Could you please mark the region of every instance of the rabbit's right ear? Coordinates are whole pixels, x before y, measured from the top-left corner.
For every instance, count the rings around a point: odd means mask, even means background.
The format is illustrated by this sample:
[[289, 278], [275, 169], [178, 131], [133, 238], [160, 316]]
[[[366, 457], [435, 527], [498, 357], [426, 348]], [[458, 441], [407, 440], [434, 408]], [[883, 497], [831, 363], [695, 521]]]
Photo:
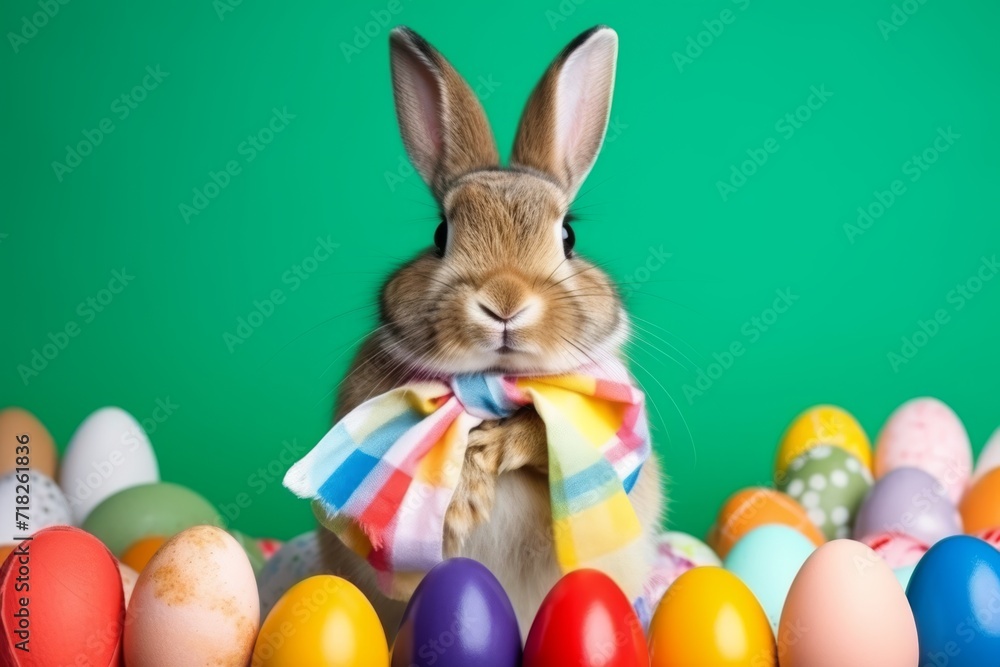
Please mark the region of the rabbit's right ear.
[[400, 26], [392, 30], [390, 37], [390, 56], [396, 112], [404, 144], [413, 164], [437, 197], [441, 196], [454, 179], [472, 170], [499, 166], [499, 156], [495, 140], [483, 109], [477, 97], [466, 82], [440, 53], [418, 34], [408, 28]]

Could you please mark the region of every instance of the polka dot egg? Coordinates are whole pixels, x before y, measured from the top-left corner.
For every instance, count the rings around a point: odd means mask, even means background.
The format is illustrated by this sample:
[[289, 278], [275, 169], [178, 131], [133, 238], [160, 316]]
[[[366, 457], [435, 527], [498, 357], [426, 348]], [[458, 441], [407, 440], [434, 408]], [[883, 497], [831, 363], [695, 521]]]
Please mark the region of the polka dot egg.
[[873, 483], [871, 472], [854, 456], [842, 448], [825, 445], [820, 445], [805, 452], [793, 460], [786, 471], [777, 480], [777, 488], [798, 501], [805, 509], [809, 517], [829, 540], [849, 537], [856, 513]]

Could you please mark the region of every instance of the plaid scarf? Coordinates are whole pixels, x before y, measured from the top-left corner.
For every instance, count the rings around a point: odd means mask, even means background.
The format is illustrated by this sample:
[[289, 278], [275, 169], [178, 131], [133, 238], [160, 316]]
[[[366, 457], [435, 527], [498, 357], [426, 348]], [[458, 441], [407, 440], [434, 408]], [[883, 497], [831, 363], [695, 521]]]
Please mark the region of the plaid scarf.
[[651, 450], [643, 394], [631, 384], [623, 366], [617, 365], [584, 369], [574, 374], [533, 377], [475, 374], [458, 375], [447, 381], [412, 382], [369, 400], [348, 413], [307, 455], [290, 468], [283, 484], [301, 498], [312, 499], [322, 522], [376, 569], [382, 589], [392, 591], [394, 574], [424, 572], [443, 560], [444, 519], [460, 476], [470, 431], [483, 421], [507, 417], [524, 405], [532, 405], [546, 425], [554, 547], [562, 571], [594, 566], [640, 537], [641, 527], [627, 496]]

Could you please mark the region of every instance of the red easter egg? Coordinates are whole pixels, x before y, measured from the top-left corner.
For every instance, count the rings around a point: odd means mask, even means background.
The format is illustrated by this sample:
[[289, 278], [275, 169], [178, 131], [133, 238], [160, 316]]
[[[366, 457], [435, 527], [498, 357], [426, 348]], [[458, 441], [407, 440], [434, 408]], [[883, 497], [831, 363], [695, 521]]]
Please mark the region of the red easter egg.
[[595, 570], [578, 570], [565, 575], [546, 596], [530, 629], [525, 646], [523, 667], [649, 667], [649, 658], [642, 626], [631, 604], [622, 591], [607, 575]]
[[[0, 569], [0, 665], [7, 667], [44, 667], [85, 664], [97, 667], [117, 667], [120, 663], [120, 647], [125, 608], [122, 580], [116, 559], [97, 538], [79, 529], [65, 526], [56, 526], [41, 530], [30, 539], [21, 543]], [[26, 640], [28, 651], [19, 648]], [[29, 616], [24, 620], [25, 608]]]

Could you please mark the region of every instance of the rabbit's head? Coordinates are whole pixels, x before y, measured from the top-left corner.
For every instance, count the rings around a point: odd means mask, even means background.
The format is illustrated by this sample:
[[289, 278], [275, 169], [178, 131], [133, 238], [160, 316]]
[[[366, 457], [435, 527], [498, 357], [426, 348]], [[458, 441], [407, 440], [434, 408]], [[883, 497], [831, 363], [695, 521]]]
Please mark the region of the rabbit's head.
[[380, 337], [387, 352], [411, 369], [440, 374], [487, 371], [542, 374], [567, 371], [616, 353], [627, 335], [628, 325], [615, 285], [603, 271], [574, 252], [574, 232], [567, 218], [570, 204], [595, 161], [606, 131], [613, 92], [618, 39], [614, 30], [599, 26], [578, 36], [557, 56], [531, 94], [518, 128], [509, 167], [501, 167], [495, 140], [479, 100], [466, 82], [437, 50], [408, 28], [393, 29], [390, 39], [392, 76], [397, 115], [404, 144], [412, 162], [437, 199], [443, 219], [434, 234], [434, 245], [397, 271], [383, 287]]

